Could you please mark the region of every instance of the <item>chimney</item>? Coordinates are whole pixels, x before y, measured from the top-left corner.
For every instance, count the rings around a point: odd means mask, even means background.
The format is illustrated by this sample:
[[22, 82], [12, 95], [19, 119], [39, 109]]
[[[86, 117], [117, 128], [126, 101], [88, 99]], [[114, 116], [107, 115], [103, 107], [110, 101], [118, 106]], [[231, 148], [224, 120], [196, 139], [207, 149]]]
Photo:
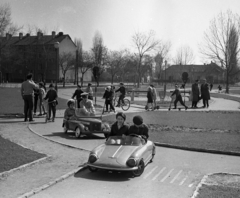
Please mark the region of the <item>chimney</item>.
[[23, 33], [19, 33], [19, 39], [20, 41], [23, 37]]
[[59, 34], [59, 36], [63, 36], [63, 32], [59, 32], [58, 36]]
[[54, 31], [52, 31], [52, 38], [55, 38], [56, 34], [56, 32]]
[[27, 32], [26, 37], [29, 37], [30, 35], [30, 33], [28, 33]]
[[39, 40], [41, 37], [41, 32], [37, 32], [37, 39]]

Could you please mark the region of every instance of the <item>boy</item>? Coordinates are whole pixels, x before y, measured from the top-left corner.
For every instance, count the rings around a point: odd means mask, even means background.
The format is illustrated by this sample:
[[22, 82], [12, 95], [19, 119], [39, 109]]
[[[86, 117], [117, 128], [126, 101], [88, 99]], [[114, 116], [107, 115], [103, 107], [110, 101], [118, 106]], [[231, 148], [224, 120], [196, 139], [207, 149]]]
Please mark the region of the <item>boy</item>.
[[88, 93], [82, 93], [81, 95], [82, 97], [82, 101], [80, 103], [80, 108], [84, 108], [85, 106], [86, 111], [92, 115], [95, 115], [95, 110], [92, 100], [88, 99]]
[[124, 86], [124, 83], [120, 83], [120, 88], [115, 91], [115, 93], [118, 92], [120, 92], [118, 103], [116, 106], [116, 107], [120, 107], [120, 100], [123, 104], [123, 99], [125, 98], [126, 90]]
[[133, 121], [134, 125], [132, 125], [128, 128], [130, 129], [126, 132], [126, 135], [134, 134], [139, 135], [147, 142], [148, 136], [149, 138], [148, 131], [149, 130], [146, 124], [144, 123], [143, 122], [143, 118], [140, 116], [138, 115], [133, 117]]
[[64, 119], [69, 120], [75, 119], [75, 109], [74, 105], [75, 103], [73, 99], [70, 99], [67, 103], [68, 108], [65, 110], [64, 115]]
[[[44, 84], [41, 82], [39, 84], [39, 110], [40, 114], [39, 112], [38, 116], [41, 116], [46, 114], [45, 109], [43, 103], [44, 98], [45, 94]], [[42, 111], [43, 109], [43, 113], [42, 115]]]
[[177, 84], [175, 84], [175, 90], [172, 94], [171, 97], [174, 95], [176, 95], [176, 98], [174, 102], [174, 108], [172, 109], [176, 109], [178, 100], [185, 108], [186, 111], [188, 108], [183, 102], [182, 97]]
[[45, 97], [44, 100], [47, 100], [48, 98], [48, 120], [50, 120], [51, 116], [51, 111], [53, 114], [52, 120], [54, 123], [56, 113], [57, 97], [58, 97], [57, 94], [56, 90], [54, 88], [53, 84], [50, 84], [49, 87], [50, 88]]
[[81, 95], [83, 92], [80, 85], [77, 85], [77, 88], [74, 93], [72, 97], [73, 100], [75, 96], [77, 100], [78, 109], [79, 107], [80, 109], [80, 103], [82, 99]]

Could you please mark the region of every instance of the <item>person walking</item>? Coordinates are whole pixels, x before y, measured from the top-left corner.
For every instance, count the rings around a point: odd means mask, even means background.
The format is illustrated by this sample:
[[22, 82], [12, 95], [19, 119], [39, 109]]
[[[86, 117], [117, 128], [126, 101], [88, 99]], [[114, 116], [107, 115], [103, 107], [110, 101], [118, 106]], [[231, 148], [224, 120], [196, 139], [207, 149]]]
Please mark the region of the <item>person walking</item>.
[[154, 108], [152, 109], [155, 109], [157, 105], [156, 104], [157, 96], [157, 92], [155, 86], [151, 84], [150, 86], [152, 87], [153, 99]]
[[88, 83], [88, 85], [85, 91], [87, 94], [88, 92], [88, 98], [89, 100], [93, 100], [93, 91], [91, 86], [93, 85], [90, 83]]
[[113, 110], [115, 114], [115, 109], [113, 105], [113, 92], [111, 88], [111, 86], [107, 86], [107, 87], [104, 93], [103, 97], [105, 100], [106, 112], [108, 112], [108, 107], [110, 104], [110, 109], [109, 113], [112, 109]]
[[153, 111], [154, 111], [153, 100], [153, 91], [151, 86], [148, 87], [147, 96], [147, 101], [146, 110], [149, 111], [150, 109], [149, 105], [151, 104], [152, 110]]
[[48, 100], [48, 120], [50, 120], [51, 118], [51, 113], [53, 114], [52, 118], [53, 123], [54, 122], [56, 113], [57, 97], [58, 97], [57, 92], [54, 88], [53, 84], [50, 84], [49, 87], [49, 89], [44, 99], [45, 100], [49, 99]]
[[171, 97], [175, 95], [176, 95], [176, 98], [174, 102], [174, 108], [172, 109], [176, 109], [177, 107], [177, 103], [180, 102], [182, 106], [183, 105], [187, 111], [188, 107], [183, 103], [182, 97], [180, 92], [179, 87], [176, 83], [175, 85], [175, 89], [173, 93], [172, 92]]
[[[40, 82], [39, 85], [39, 112], [38, 116], [41, 116], [46, 114], [45, 108], [43, 104], [43, 101], [46, 93], [45, 91], [43, 82]], [[42, 111], [43, 109], [43, 113], [42, 115]]]
[[197, 79], [193, 85], [192, 83], [192, 108], [197, 108], [197, 104], [199, 100], [200, 96], [200, 92], [198, 84], [199, 82]]
[[209, 105], [210, 95], [209, 86], [207, 82], [206, 84], [206, 79], [203, 79], [203, 83], [202, 83], [201, 87], [200, 91], [201, 89], [201, 97], [203, 101], [203, 106], [202, 106], [203, 108], [207, 107], [208, 109]]
[[77, 100], [77, 105], [79, 109], [80, 107], [80, 103], [82, 99], [82, 96], [81, 95], [83, 92], [80, 85], [77, 85], [77, 88], [74, 93], [72, 97], [73, 100], [75, 96]]
[[[34, 115], [36, 115], [37, 108], [38, 104], [39, 94], [39, 89], [34, 89]], [[37, 84], [36, 82], [35, 84]]]
[[33, 82], [32, 77], [33, 76], [31, 72], [30, 74], [27, 75], [27, 80], [22, 83], [21, 88], [21, 94], [24, 101], [24, 120], [25, 122], [28, 121], [28, 117], [30, 122], [33, 121], [33, 105], [34, 89], [38, 89], [38, 85]]

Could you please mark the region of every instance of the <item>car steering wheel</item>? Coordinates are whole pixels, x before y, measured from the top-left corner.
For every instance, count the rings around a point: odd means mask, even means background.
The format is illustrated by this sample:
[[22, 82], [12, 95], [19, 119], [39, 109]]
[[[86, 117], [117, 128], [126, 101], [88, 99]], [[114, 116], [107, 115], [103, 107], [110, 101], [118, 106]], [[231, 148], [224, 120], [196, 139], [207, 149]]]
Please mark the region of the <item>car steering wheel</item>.
[[141, 135], [134, 134], [130, 134], [129, 136], [138, 137], [141, 139], [142, 139]]

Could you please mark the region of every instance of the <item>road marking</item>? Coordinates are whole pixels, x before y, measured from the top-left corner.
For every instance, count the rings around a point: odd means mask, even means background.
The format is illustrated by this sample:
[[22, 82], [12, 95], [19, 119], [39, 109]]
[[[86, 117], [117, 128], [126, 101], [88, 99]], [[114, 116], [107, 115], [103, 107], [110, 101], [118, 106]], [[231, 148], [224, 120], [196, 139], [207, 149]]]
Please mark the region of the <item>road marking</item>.
[[168, 173], [161, 181], [162, 182], [164, 182], [165, 179], [167, 179], [167, 177], [171, 174], [174, 169], [171, 169]]
[[191, 187], [195, 184], [193, 183], [188, 186], [189, 187]]
[[166, 168], [165, 166], [164, 169], [163, 167], [157, 175], [155, 175], [155, 176], [152, 180], [154, 181]]
[[[187, 174], [179, 184], [180, 185], [181, 185], [185, 182], [188, 177], [188, 176]], [[190, 174], [192, 172], [190, 171], [187, 173]]]
[[120, 145], [118, 149], [116, 151], [111, 158], [114, 158], [118, 151], [121, 149], [122, 145]]
[[159, 167], [157, 166], [155, 166], [151, 171], [144, 176], [144, 180], [145, 179], [151, 174]]
[[180, 170], [177, 174], [171, 181], [170, 183], [173, 183], [178, 177], [182, 172], [182, 170]]

